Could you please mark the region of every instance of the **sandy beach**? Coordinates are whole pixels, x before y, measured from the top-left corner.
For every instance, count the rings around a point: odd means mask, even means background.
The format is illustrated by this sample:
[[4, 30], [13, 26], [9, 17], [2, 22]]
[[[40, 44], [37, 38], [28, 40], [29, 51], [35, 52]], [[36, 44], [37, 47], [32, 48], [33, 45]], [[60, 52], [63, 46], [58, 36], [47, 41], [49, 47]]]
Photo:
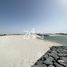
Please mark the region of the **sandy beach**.
[[16, 35], [12, 36], [0, 36], [0, 67], [31, 67], [31, 65], [32, 65], [46, 52], [48, 51], [46, 50], [49, 50], [51, 46], [59, 46], [60, 44], [54, 42], [50, 42], [45, 40], [35, 39], [25, 39], [24, 40], [23, 35]]

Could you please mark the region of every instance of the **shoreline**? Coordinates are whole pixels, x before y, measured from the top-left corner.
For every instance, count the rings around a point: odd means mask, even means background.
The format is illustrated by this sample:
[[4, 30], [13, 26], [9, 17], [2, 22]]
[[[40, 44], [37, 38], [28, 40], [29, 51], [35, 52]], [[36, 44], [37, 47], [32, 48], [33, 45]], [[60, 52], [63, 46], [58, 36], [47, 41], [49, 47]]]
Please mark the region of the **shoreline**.
[[1, 58], [0, 65], [2, 67], [9, 67], [10, 64], [10, 67], [31, 67], [40, 57], [50, 49], [50, 47], [55, 46], [61, 46], [61, 44], [56, 43], [48, 41], [46, 41], [38, 39], [23, 39], [23, 35], [18, 35], [20, 36], [15, 35], [17, 36], [8, 36], [0, 37], [0, 60]]

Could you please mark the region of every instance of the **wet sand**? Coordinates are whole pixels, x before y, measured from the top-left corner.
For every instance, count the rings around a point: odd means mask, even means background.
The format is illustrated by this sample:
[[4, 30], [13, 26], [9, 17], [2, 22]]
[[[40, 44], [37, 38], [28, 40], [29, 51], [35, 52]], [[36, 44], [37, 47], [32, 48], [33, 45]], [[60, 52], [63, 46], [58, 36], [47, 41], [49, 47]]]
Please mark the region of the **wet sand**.
[[16, 35], [12, 36], [0, 36], [0, 67], [31, 67], [44, 53], [47, 52], [48, 49], [49, 51], [50, 47], [55, 46], [59, 46], [60, 44], [52, 42], [51, 42], [44, 40], [45, 41], [38, 39], [23, 39], [23, 35]]

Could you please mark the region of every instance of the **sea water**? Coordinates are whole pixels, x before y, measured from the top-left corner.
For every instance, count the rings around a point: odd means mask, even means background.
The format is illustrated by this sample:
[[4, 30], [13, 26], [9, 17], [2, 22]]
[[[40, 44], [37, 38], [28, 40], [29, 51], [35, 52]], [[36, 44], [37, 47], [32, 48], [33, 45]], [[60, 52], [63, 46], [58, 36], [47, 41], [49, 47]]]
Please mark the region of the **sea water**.
[[50, 36], [43, 38], [46, 40], [47, 40], [59, 43], [63, 45], [67, 46], [67, 35], [56, 35], [54, 36]]

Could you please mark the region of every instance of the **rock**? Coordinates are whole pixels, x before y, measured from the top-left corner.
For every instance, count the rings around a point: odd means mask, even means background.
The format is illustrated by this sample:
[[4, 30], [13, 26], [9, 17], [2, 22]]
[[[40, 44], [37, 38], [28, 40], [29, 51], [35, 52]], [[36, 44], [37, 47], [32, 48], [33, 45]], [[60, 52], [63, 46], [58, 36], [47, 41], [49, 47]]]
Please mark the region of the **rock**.
[[58, 60], [59, 63], [64, 63], [64, 60]]
[[47, 53], [46, 55], [43, 56], [46, 58], [48, 58], [49, 57]]
[[51, 57], [49, 57], [42, 63], [46, 64], [50, 65], [48, 64], [53, 64], [52, 60], [53, 62], [53, 58]]
[[61, 57], [67, 57], [67, 54], [61, 53], [59, 53], [58, 56]]
[[44, 57], [42, 57], [42, 58], [38, 60], [39, 62], [39, 60], [43, 61], [47, 59]]
[[56, 60], [60, 57], [55, 53], [54, 52], [49, 55], [52, 56], [55, 60], [56, 58]]
[[54, 65], [50, 65], [47, 67], [56, 67]]
[[42, 65], [37, 65], [31, 67], [48, 67], [44, 64]]
[[44, 63], [42, 62], [44, 61], [40, 61], [36, 63], [39, 64], [39, 65]]
[[62, 65], [66, 66], [67, 67], [67, 59], [63, 58], [62, 60], [58, 60], [58, 62]]
[[55, 67], [65, 67], [57, 63], [53, 63], [55, 64]]

